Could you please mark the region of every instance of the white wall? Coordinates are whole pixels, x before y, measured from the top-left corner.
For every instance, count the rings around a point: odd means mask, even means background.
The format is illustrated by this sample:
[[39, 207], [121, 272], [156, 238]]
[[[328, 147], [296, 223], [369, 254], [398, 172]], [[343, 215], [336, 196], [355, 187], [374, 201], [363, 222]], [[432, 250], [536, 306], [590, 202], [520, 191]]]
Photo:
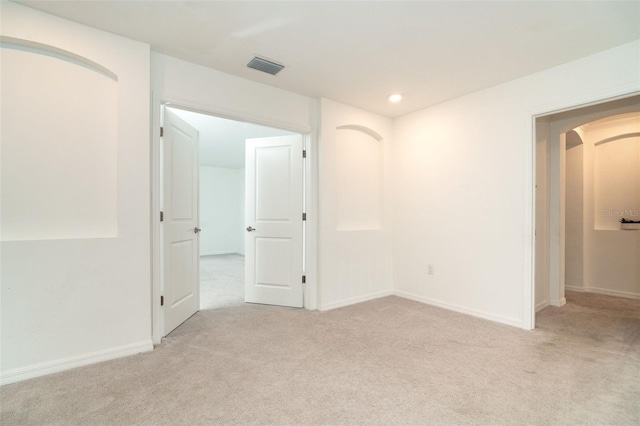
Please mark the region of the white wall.
[[[67, 170], [72, 176], [59, 172], [47, 174], [48, 183], [58, 197], [81, 197], [80, 203], [114, 205], [114, 210], [98, 223], [84, 222], [85, 226], [81, 231], [64, 229], [65, 221], [54, 223], [21, 241], [3, 241], [1, 255], [1, 378], [3, 383], [19, 380], [102, 360], [152, 349], [150, 336], [149, 173], [149, 46], [67, 21], [8, 2], [2, 2], [1, 35], [45, 44], [71, 52], [108, 69], [117, 76], [116, 89], [110, 83], [107, 92], [115, 90], [115, 121], [108, 119], [106, 132], [113, 132], [113, 139], [86, 140], [87, 144], [99, 147], [95, 152], [82, 152], [79, 159], [100, 164], [94, 175], [75, 166]], [[66, 147], [69, 142], [64, 134], [50, 134], [46, 139], [28, 137], [31, 154], [37, 156], [51, 147]], [[75, 127], [81, 119], [91, 122], [92, 117], [83, 118], [76, 105], [58, 102], [47, 106], [56, 109], [64, 126]], [[68, 152], [67, 157], [56, 151], [49, 159], [58, 170], [63, 170], [65, 161], [73, 160], [74, 152]], [[59, 78], [69, 92], [66, 101], [83, 98], [75, 92], [81, 90], [71, 81]], [[2, 168], [23, 158], [12, 158], [16, 151], [10, 149], [3, 153]], [[36, 205], [41, 201], [37, 192], [25, 191], [22, 195], [28, 204]], [[21, 120], [35, 127], [31, 117], [26, 113], [19, 117], [11, 116], [11, 120]], [[12, 144], [12, 136], [3, 125], [2, 143]], [[87, 213], [60, 210], [67, 220]], [[114, 216], [115, 232], [110, 231], [110, 215]], [[95, 193], [82, 186], [99, 185]], [[37, 96], [24, 98], [29, 104], [38, 100]]]
[[[319, 147], [320, 224], [319, 231], [319, 309], [324, 310], [390, 294], [393, 290], [392, 273], [392, 241], [391, 120], [380, 116], [328, 100], [321, 99], [321, 136]], [[380, 141], [371, 135], [370, 130], [379, 135]], [[353, 128], [337, 129], [343, 126], [362, 126]]]
[[151, 54], [154, 96], [157, 102], [168, 102], [225, 117], [244, 120], [259, 124], [303, 132], [310, 131], [311, 109], [314, 100], [291, 92], [254, 82], [154, 52]]
[[244, 254], [244, 238], [245, 234], [244, 225], [244, 168], [234, 169], [206, 166], [200, 166], [200, 227], [202, 231], [200, 235], [200, 256], [234, 253]]
[[[566, 189], [565, 194], [566, 198], [565, 233], [565, 282], [566, 286], [578, 287], [583, 287], [584, 249], [583, 237], [584, 233], [584, 154], [584, 146], [580, 140], [580, 144], [569, 148], [566, 153]], [[575, 137], [579, 138], [576, 132], [572, 132]]]
[[[394, 127], [394, 280], [396, 292], [430, 303], [516, 326], [531, 328], [533, 321], [533, 230], [534, 170], [533, 116], [543, 113], [617, 96], [640, 90], [640, 42], [634, 42], [517, 80], [466, 96], [396, 119]], [[426, 273], [425, 264], [434, 264], [434, 276]]]

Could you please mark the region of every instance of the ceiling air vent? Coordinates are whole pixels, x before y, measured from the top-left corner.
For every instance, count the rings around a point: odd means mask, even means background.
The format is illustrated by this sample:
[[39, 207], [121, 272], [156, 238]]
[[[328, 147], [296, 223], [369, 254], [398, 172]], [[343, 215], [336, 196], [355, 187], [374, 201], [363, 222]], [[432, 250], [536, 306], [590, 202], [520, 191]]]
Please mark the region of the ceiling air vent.
[[259, 57], [255, 57], [246, 65], [250, 68], [270, 74], [275, 75], [281, 71], [284, 67], [284, 66], [274, 62]]

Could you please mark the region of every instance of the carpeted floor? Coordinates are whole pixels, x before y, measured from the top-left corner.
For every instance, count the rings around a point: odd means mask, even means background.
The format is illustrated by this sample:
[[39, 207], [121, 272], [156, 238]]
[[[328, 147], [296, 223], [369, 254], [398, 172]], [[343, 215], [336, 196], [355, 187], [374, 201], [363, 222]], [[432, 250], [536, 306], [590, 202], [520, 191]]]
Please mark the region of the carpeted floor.
[[538, 315], [538, 330], [528, 332], [392, 296], [326, 312], [246, 304], [201, 311], [173, 332], [155, 351], [1, 387], [1, 425], [57, 424], [62, 425], [207, 425], [230, 424], [324, 425], [363, 424], [586, 425], [640, 425], [640, 301], [567, 293], [568, 304], [561, 308], [547, 308]]
[[200, 309], [202, 310], [241, 305], [244, 301], [244, 256], [237, 254], [224, 254], [218, 255], [204, 256], [200, 257]]

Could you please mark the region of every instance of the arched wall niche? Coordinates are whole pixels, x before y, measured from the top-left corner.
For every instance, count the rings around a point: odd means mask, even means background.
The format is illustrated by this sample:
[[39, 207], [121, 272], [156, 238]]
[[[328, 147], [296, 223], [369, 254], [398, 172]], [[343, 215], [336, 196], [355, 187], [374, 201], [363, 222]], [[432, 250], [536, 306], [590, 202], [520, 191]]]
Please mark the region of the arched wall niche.
[[640, 132], [634, 132], [632, 133], [628, 133], [614, 136], [607, 138], [606, 138], [595, 143], [594, 142], [594, 146], [597, 146], [611, 142], [614, 142], [623, 139], [640, 137]]
[[[620, 231], [619, 220], [623, 217], [634, 220], [640, 208], [640, 111], [631, 111], [595, 117], [566, 133], [566, 147], [568, 151], [575, 145], [578, 138], [584, 141], [584, 156], [581, 167], [584, 168], [584, 191], [590, 201], [584, 207], [589, 210], [586, 217], [591, 217], [592, 229], [606, 231]], [[571, 175], [572, 171], [567, 161], [567, 174]]]
[[104, 76], [117, 82], [119, 77], [112, 71], [96, 62], [85, 57], [57, 47], [29, 40], [6, 36], [0, 36], [0, 46], [4, 48], [19, 50], [52, 57], [78, 65], [104, 75]]
[[337, 231], [354, 231], [375, 230], [382, 229], [383, 193], [383, 166], [384, 162], [383, 145], [383, 138], [376, 132], [368, 127], [354, 124], [348, 124], [336, 127], [336, 165], [337, 227]]
[[1, 119], [2, 157], [1, 161], [3, 241], [53, 240], [62, 239], [115, 238], [118, 231], [118, 76], [104, 66], [72, 52], [32, 41], [3, 36], [0, 40], [2, 100]]
[[353, 130], [361, 132], [366, 134], [378, 141], [382, 141], [383, 139], [381, 135], [380, 135], [376, 132], [368, 127], [359, 125], [350, 124], [348, 125], [344, 125], [337, 127], [337, 130]]
[[[594, 230], [621, 231], [619, 222], [623, 218], [630, 220], [640, 220], [640, 132], [626, 132], [603, 138], [599, 140], [601, 136], [594, 138], [591, 170], [593, 174], [593, 204]], [[637, 126], [640, 129], [640, 113]]]

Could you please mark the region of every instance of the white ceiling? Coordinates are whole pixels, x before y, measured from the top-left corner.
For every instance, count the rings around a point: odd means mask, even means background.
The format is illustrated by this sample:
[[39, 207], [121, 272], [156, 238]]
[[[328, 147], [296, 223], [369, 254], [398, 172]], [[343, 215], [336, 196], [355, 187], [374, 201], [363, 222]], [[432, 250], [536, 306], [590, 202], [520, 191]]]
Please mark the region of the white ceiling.
[[199, 133], [199, 161], [200, 165], [235, 169], [244, 167], [245, 159], [245, 139], [295, 134], [287, 131], [253, 124], [220, 118], [170, 107], [170, 110], [196, 129]]
[[[293, 1], [283, 2], [261, 1], [105, 1], [95, 0], [57, 1], [27, 0], [18, 2], [65, 18], [148, 43], [153, 50], [252, 80], [312, 97], [324, 97], [392, 117], [401, 115], [610, 48], [640, 38], [640, 1], [474, 1]], [[287, 68], [275, 77], [247, 68], [246, 64], [255, 54], [284, 64]], [[405, 98], [400, 104], [390, 104], [386, 98], [392, 92], [401, 92]]]

